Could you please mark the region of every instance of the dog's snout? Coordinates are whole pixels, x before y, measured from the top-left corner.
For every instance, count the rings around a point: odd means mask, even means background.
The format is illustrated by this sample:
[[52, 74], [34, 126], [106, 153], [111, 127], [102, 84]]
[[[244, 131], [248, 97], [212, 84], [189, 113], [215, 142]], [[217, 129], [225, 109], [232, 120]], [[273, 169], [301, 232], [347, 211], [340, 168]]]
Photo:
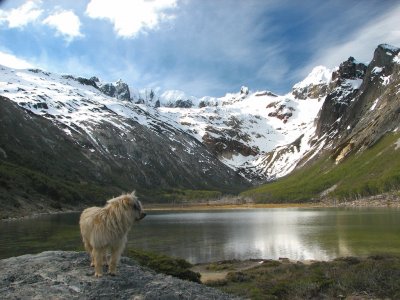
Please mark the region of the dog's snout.
[[146, 217], [147, 214], [145, 213], [141, 213], [141, 218], [142, 220], [145, 216]]

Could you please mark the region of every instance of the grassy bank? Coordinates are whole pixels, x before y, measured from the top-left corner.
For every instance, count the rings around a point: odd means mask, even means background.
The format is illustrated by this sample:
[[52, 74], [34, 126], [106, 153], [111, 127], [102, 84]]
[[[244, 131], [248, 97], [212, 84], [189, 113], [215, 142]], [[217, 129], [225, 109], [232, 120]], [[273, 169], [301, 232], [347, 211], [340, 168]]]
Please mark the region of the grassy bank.
[[332, 157], [323, 157], [311, 165], [307, 166], [295, 171], [286, 177], [274, 182], [257, 187], [241, 193], [242, 197], [251, 197], [258, 203], [300, 202], [317, 201], [324, 198], [335, 199], [339, 202], [353, 200], [374, 195], [382, 194], [388, 192], [394, 192], [399, 194], [400, 186], [400, 158], [399, 160], [400, 149], [397, 145], [400, 137], [400, 133], [391, 133], [384, 137], [372, 147], [360, 153], [356, 153], [350, 156], [337, 165]]
[[400, 256], [376, 255], [365, 258], [350, 257], [340, 258], [330, 261], [293, 262], [286, 259], [276, 260], [267, 260], [227, 261], [202, 264], [194, 266], [182, 259], [169, 257], [161, 254], [135, 249], [128, 249], [127, 256], [137, 260], [141, 265], [151, 268], [157, 272], [200, 283], [200, 272], [202, 281], [207, 280], [206, 284], [228, 293], [250, 299], [378, 299], [400, 299]]
[[400, 257], [377, 255], [362, 259], [354, 257], [340, 258], [327, 262], [318, 262], [308, 263], [284, 261], [266, 261], [251, 269], [229, 272], [225, 279], [209, 282], [208, 285], [218, 288], [226, 292], [251, 299], [373, 299], [400, 299]]

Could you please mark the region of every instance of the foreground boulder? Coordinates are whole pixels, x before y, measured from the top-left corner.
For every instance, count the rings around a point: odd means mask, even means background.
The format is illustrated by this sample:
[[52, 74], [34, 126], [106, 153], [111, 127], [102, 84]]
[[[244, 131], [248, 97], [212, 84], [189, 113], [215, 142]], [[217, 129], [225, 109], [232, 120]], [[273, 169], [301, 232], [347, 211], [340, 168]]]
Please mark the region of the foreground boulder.
[[198, 284], [156, 273], [139, 265], [133, 260], [122, 257], [117, 276], [106, 275], [99, 279], [93, 276], [93, 270], [89, 265], [89, 256], [82, 252], [46, 251], [35, 255], [26, 255], [0, 260], [0, 294], [2, 299], [29, 299], [108, 299], [238, 299], [233, 296], [225, 294], [217, 290]]

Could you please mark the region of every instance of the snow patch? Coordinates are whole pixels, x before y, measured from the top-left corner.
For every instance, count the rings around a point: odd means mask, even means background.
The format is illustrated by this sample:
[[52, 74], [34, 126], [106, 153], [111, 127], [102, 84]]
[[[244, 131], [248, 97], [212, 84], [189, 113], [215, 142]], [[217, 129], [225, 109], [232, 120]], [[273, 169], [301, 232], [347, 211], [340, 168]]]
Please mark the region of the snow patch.
[[399, 150], [400, 148], [400, 137], [395, 144], [396, 145], [395, 150]]
[[374, 102], [370, 109], [370, 111], [371, 111], [375, 110], [376, 106], [380, 99], [381, 98], [377, 98]]
[[381, 67], [376, 67], [378, 66], [374, 67], [371, 73], [375, 75], [380, 74], [383, 70], [383, 68]]
[[307, 87], [311, 85], [327, 84], [331, 81], [332, 75], [332, 71], [324, 66], [316, 66], [311, 72], [305, 79], [298, 83], [293, 86], [294, 89], [303, 88]]
[[382, 81], [382, 84], [386, 86], [387, 85], [390, 83], [391, 75], [387, 75], [389, 76], [383, 76], [381, 77]]
[[387, 44], [382, 44], [380, 45], [383, 49], [388, 50], [392, 52], [396, 52], [400, 50], [400, 48]]
[[345, 83], [343, 83], [347, 86], [350, 86], [353, 90], [355, 89], [359, 89], [363, 81], [363, 80], [358, 78], [356, 79], [349, 79], [345, 80]]

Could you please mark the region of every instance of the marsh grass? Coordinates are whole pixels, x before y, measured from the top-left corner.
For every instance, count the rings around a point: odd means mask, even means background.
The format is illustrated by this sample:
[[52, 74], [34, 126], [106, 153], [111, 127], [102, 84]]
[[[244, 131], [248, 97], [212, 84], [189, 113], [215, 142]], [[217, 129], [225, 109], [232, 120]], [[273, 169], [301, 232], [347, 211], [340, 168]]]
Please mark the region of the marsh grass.
[[357, 296], [362, 297], [357, 299], [385, 298], [394, 299], [400, 299], [400, 257], [384, 255], [376, 255], [363, 259], [354, 257], [340, 258], [327, 262], [316, 262], [308, 264], [297, 262], [266, 261], [258, 267], [238, 272], [229, 272], [226, 279], [208, 283], [208, 285], [216, 287], [226, 292], [253, 299], [338, 299]]

